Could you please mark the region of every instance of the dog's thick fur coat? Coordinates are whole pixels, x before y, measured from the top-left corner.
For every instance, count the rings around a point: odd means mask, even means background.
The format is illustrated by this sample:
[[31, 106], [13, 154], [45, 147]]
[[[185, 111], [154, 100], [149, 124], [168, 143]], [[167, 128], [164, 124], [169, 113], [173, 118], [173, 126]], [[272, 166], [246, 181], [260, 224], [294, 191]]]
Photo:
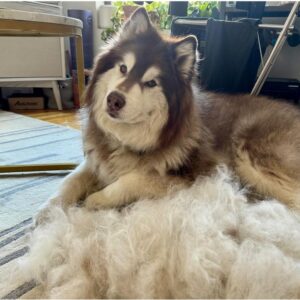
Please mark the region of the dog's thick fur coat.
[[191, 36], [181, 39], [162, 38], [150, 22], [145, 9], [138, 9], [125, 25], [120, 34], [97, 59], [90, 82], [85, 95], [87, 116], [87, 121], [84, 132], [85, 161], [65, 181], [51, 203], [59, 203], [65, 208], [74, 205], [82, 199], [87, 208], [92, 209], [122, 206], [142, 198], [158, 198], [167, 194], [171, 188], [178, 189], [191, 185], [199, 175], [209, 175], [219, 163], [225, 163], [237, 174], [243, 183], [263, 195], [277, 198], [292, 208], [300, 209], [300, 111], [290, 105], [263, 98], [257, 98], [249, 96], [227, 96], [198, 92], [193, 83], [197, 43], [195, 38]]
[[30, 251], [21, 264], [21, 270], [30, 277], [25, 280], [36, 279], [38, 283], [42, 283], [44, 293], [39, 297], [62, 298], [237, 298], [300, 298], [300, 218], [279, 202], [272, 200], [249, 204], [238, 184], [232, 180], [226, 169], [221, 169], [213, 176], [198, 180], [191, 188], [177, 192], [171, 197], [155, 200], [141, 200], [122, 210], [103, 210], [92, 212], [82, 208], [70, 208], [68, 217], [59, 207], [51, 207], [48, 223], [36, 228], [32, 235], [30, 243]]

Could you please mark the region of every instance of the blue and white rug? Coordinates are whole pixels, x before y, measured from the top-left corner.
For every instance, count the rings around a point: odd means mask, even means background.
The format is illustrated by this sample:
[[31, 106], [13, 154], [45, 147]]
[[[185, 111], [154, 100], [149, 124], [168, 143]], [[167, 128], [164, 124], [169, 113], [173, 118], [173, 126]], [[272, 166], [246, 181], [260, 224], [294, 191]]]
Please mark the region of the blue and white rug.
[[[16, 286], [8, 284], [11, 269], [14, 264], [14, 260], [24, 254], [28, 250], [24, 245], [25, 234], [32, 222], [32, 217], [36, 212], [39, 206], [51, 196], [56, 190], [62, 179], [67, 173], [63, 171], [59, 172], [29, 173], [0, 174], [0, 276], [1, 280], [0, 285], [0, 298], [15, 298], [20, 296], [32, 287], [34, 283], [29, 283], [19, 286], [20, 283], [15, 280]], [[72, 163], [80, 163], [83, 157], [80, 131], [62, 126], [49, 123], [28, 117], [0, 110], [0, 165], [55, 163], [69, 162]]]

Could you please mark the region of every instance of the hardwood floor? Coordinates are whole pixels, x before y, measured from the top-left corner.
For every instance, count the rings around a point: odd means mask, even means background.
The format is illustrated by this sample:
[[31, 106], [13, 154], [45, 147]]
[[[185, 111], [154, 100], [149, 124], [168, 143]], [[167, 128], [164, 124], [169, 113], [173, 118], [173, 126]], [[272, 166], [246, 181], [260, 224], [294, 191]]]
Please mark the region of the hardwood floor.
[[79, 110], [65, 110], [61, 111], [55, 110], [19, 110], [14, 113], [16, 113], [35, 118], [52, 123], [59, 124], [64, 126], [73, 128], [78, 129], [80, 129], [80, 125]]

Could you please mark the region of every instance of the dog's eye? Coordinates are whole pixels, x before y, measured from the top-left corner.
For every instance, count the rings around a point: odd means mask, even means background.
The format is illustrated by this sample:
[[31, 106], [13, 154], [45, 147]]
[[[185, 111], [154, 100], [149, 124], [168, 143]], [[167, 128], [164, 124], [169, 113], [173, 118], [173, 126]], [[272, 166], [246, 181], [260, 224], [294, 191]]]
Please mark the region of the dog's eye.
[[152, 88], [156, 86], [157, 86], [157, 82], [155, 80], [151, 80], [146, 82], [143, 84], [147, 87]]
[[120, 71], [122, 74], [126, 74], [127, 72], [127, 66], [123, 64], [121, 65], [120, 66]]

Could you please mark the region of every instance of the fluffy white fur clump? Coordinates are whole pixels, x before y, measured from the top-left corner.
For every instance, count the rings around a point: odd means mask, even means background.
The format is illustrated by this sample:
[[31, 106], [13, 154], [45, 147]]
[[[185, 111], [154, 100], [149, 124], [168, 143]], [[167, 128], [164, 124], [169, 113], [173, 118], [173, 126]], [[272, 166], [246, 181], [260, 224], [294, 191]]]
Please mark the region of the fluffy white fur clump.
[[158, 201], [148, 200], [139, 201], [122, 211], [108, 210], [89, 212], [83, 208], [71, 208], [67, 216], [58, 208], [54, 208], [50, 223], [36, 229], [32, 234], [29, 253], [21, 262], [22, 269], [43, 285], [45, 292], [44, 297], [59, 298], [206, 298], [300, 298], [300, 218], [275, 200], [248, 204], [238, 184], [232, 181], [230, 174], [222, 168], [211, 178], [201, 178], [189, 189], [179, 192], [174, 197], [167, 197]]

